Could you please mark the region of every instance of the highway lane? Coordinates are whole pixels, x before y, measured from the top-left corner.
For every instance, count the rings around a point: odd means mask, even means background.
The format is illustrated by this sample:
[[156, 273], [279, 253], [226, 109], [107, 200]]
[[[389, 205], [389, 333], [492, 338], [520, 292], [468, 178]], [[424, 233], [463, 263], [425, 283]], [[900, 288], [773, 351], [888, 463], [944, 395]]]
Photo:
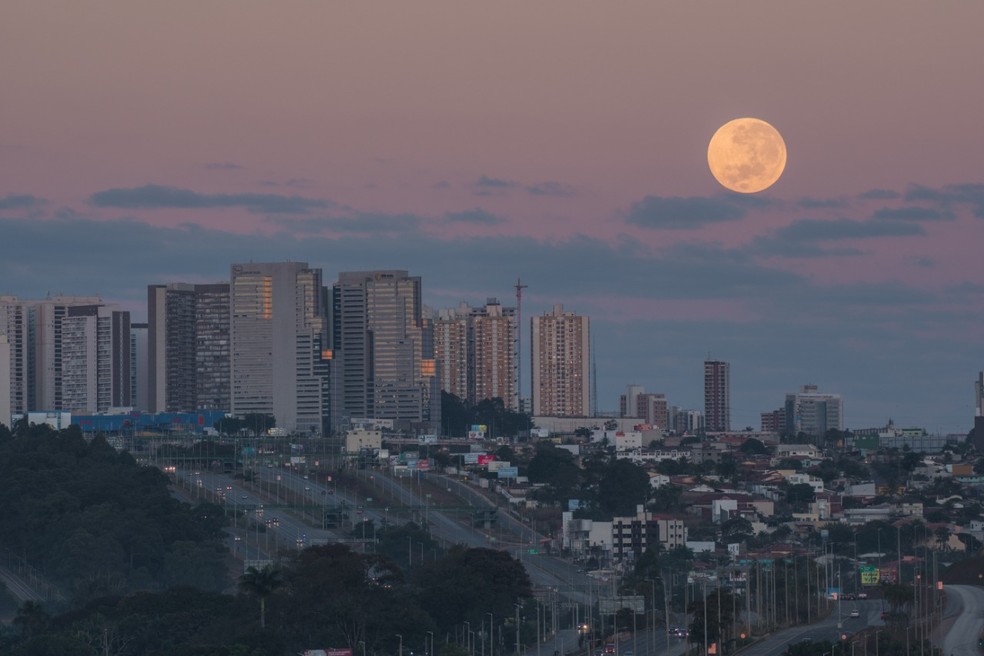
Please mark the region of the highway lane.
[[947, 603], [944, 619], [953, 619], [953, 623], [943, 640], [943, 653], [947, 656], [979, 656], [978, 640], [984, 631], [984, 588], [965, 585], [950, 585], [945, 588]]
[[[837, 642], [842, 634], [850, 636], [870, 626], [881, 626], [885, 623], [879, 618], [884, 605], [881, 600], [862, 600], [860, 601], [840, 601], [840, 612], [836, 602], [830, 615], [821, 621], [808, 625], [800, 625], [777, 632], [766, 639], [747, 648], [741, 652], [742, 656], [780, 656], [789, 645], [808, 639], [816, 641], [825, 640]], [[859, 618], [850, 618], [850, 612], [855, 608], [861, 613]]]

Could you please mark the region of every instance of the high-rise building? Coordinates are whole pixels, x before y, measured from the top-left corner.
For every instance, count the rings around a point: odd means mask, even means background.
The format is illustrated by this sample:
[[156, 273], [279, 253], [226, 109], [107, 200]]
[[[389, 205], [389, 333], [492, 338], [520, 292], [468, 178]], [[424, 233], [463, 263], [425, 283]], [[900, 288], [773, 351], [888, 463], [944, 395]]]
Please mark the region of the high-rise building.
[[532, 318], [532, 378], [533, 416], [586, 416], [590, 409], [590, 318], [563, 311], [563, 305], [556, 305], [552, 310]]
[[638, 405], [638, 400], [639, 396], [645, 393], [645, 387], [637, 384], [629, 384], [626, 388], [626, 394], [620, 396], [619, 405], [620, 417], [640, 417]]
[[694, 434], [705, 430], [705, 424], [703, 412], [699, 410], [686, 409], [682, 409], [676, 406], [671, 406], [668, 411], [668, 422], [669, 428], [678, 434]]
[[230, 409], [233, 415], [261, 414], [274, 415], [278, 427], [290, 432], [321, 434], [330, 415], [328, 391], [329, 378], [328, 363], [332, 355], [328, 343], [321, 270], [309, 268], [306, 263], [249, 263], [232, 265], [230, 289], [231, 303], [230, 343], [231, 383]]
[[516, 355], [517, 329], [515, 308], [502, 306], [496, 298], [489, 298], [483, 307], [471, 307], [464, 302], [456, 308], [441, 310], [435, 322], [435, 356], [441, 376], [441, 389], [474, 403], [486, 399], [501, 398], [506, 409], [519, 410], [517, 360]]
[[730, 430], [730, 366], [728, 362], [708, 360], [704, 362], [704, 388], [705, 408], [704, 417], [706, 432], [724, 432]]
[[786, 433], [792, 435], [803, 433], [807, 435], [822, 437], [830, 429], [843, 430], [843, 403], [840, 395], [836, 394], [820, 393], [816, 385], [803, 385], [799, 392], [786, 394], [784, 410]]
[[341, 272], [333, 290], [332, 318], [333, 368], [333, 410], [336, 426], [355, 418], [391, 419], [398, 429], [432, 433], [440, 427], [440, 378], [434, 352], [435, 345], [434, 324], [423, 316], [421, 279], [403, 270]]
[[130, 384], [131, 344], [129, 312], [119, 310], [113, 305], [68, 306], [66, 316], [62, 317], [60, 331], [61, 401], [56, 410], [82, 414], [103, 412], [115, 407], [129, 407], [131, 403]]
[[[4, 335], [7, 339], [10, 359], [7, 384], [8, 403], [11, 413], [24, 414], [27, 410], [28, 388], [27, 329], [24, 303], [12, 296], [0, 296], [0, 335]], [[0, 405], [4, 402], [0, 397]]]
[[131, 380], [131, 399], [133, 407], [137, 410], [143, 412], [149, 412], [148, 375], [148, 323], [131, 323], [130, 329], [131, 341], [131, 362], [130, 366]]
[[27, 351], [27, 410], [63, 410], [62, 389], [62, 321], [68, 314], [69, 308], [83, 306], [99, 306], [103, 304], [100, 297], [77, 297], [57, 296], [39, 301], [33, 300], [24, 302]]
[[517, 361], [516, 354], [517, 334], [516, 313], [515, 308], [504, 307], [494, 298], [488, 300], [483, 308], [477, 309], [471, 319], [473, 328], [472, 353], [473, 390], [471, 400], [475, 403], [487, 399], [500, 398], [508, 410], [519, 411], [519, 391], [517, 385]]
[[200, 409], [228, 410], [230, 406], [230, 352], [229, 283], [201, 284], [172, 283], [165, 285], [148, 285], [148, 387], [149, 409], [153, 412], [190, 412]]
[[975, 417], [984, 417], [984, 371], [979, 372], [977, 380], [975, 382]]
[[761, 432], [773, 432], [780, 433], [786, 431], [786, 416], [785, 407], [768, 412], [761, 413], [760, 418]]
[[463, 302], [458, 308], [440, 310], [434, 322], [435, 359], [440, 371], [440, 389], [463, 400], [471, 400], [471, 354], [470, 316], [473, 309]]
[[12, 428], [11, 389], [11, 355], [10, 344], [6, 334], [0, 334], [0, 425]]

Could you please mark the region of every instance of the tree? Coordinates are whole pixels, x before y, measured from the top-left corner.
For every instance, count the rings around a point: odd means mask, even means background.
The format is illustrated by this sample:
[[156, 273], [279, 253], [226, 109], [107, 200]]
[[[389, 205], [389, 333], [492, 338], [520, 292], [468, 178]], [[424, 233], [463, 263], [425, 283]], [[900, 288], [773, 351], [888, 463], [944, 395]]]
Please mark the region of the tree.
[[813, 487], [806, 483], [791, 485], [786, 492], [786, 501], [795, 507], [802, 507], [809, 503], [813, 502], [815, 498], [815, 492]]
[[527, 475], [531, 483], [544, 484], [549, 488], [543, 491], [544, 501], [562, 501], [571, 497], [579, 487], [581, 480], [581, 471], [570, 452], [557, 447], [551, 443], [545, 443], [538, 445], [536, 453], [527, 466]]
[[241, 592], [258, 598], [260, 602], [260, 624], [262, 630], [266, 628], [266, 599], [275, 593], [283, 584], [280, 570], [269, 566], [258, 569], [251, 565], [240, 578], [239, 587]]
[[601, 510], [610, 516], [626, 516], [635, 515], [637, 505], [644, 504], [650, 490], [649, 476], [641, 467], [626, 459], [616, 459], [605, 469], [604, 474], [598, 485], [598, 500]]
[[749, 438], [742, 443], [738, 450], [742, 453], [748, 455], [765, 455], [769, 453], [769, 450], [762, 441], [755, 438]]
[[12, 624], [20, 628], [23, 638], [28, 639], [37, 635], [44, 631], [51, 619], [49, 615], [40, 604], [31, 600], [27, 600], [18, 609]]

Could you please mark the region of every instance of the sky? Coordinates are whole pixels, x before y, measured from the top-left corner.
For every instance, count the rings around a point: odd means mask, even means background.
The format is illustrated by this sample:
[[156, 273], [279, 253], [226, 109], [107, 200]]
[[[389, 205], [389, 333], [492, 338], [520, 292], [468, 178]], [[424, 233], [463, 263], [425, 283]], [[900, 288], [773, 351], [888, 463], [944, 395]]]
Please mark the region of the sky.
[[[599, 409], [615, 410], [626, 384], [641, 384], [683, 408], [703, 408], [703, 361], [707, 356], [731, 362], [732, 427], [759, 426], [759, 414], [782, 406], [785, 394], [807, 383], [843, 396], [848, 429], [896, 424], [964, 434], [973, 426], [973, 379], [984, 366], [984, 77], [983, 4], [877, 0], [865, 2], [587, 2], [556, 0], [341, 2], [220, 0], [135, 3], [124, 0], [5, 0], [0, 37], [0, 293], [31, 299], [57, 293], [102, 295], [144, 317], [147, 284], [227, 280], [231, 262], [295, 260], [323, 268], [326, 282], [349, 270], [401, 268], [423, 277], [424, 302], [435, 309], [495, 297], [512, 305], [517, 277], [524, 282], [523, 317], [557, 305], [591, 318]], [[705, 160], [708, 141], [720, 124], [745, 115], [764, 119], [780, 130], [788, 150], [787, 170], [772, 188], [752, 196], [729, 192], [715, 182]]]

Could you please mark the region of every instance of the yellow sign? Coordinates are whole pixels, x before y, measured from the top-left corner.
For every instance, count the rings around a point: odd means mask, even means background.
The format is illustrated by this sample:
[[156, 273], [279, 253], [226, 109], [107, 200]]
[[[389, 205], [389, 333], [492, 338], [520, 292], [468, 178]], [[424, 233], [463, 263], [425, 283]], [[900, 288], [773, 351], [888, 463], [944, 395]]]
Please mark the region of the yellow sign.
[[874, 566], [864, 566], [860, 568], [861, 582], [862, 586], [874, 586], [879, 584], [880, 578], [880, 572], [878, 568]]

